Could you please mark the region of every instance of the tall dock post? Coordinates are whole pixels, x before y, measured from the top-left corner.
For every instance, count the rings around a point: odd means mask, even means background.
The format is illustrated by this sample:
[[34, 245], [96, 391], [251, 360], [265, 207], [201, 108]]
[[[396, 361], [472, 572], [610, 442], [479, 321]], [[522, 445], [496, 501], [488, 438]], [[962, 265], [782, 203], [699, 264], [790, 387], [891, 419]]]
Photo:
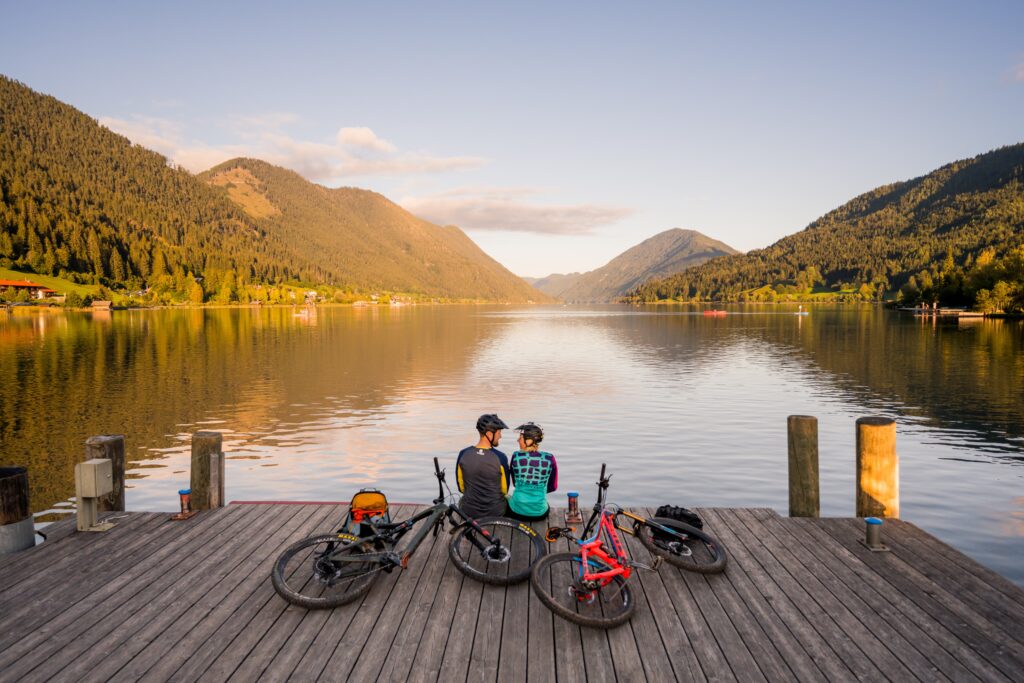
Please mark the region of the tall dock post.
[[789, 495], [789, 517], [820, 517], [818, 425], [817, 418], [812, 416], [792, 415], [787, 418], [788, 446]]
[[224, 503], [224, 455], [222, 449], [222, 436], [220, 432], [208, 431], [200, 431], [193, 434], [191, 446], [191, 493], [192, 509], [197, 511], [222, 507]]
[[112, 483], [113, 489], [111, 493], [98, 499], [98, 511], [125, 511], [125, 439], [123, 435], [99, 435], [90, 437], [85, 441], [85, 460], [100, 459], [110, 459], [112, 466]]
[[856, 477], [856, 517], [899, 518], [899, 467], [896, 449], [896, 425], [893, 419], [882, 417], [863, 417], [856, 420], [856, 448], [857, 454]]
[[27, 469], [23, 467], [1, 467], [0, 472], [0, 555], [17, 552], [32, 547], [34, 543], [34, 522], [29, 505], [29, 493]]

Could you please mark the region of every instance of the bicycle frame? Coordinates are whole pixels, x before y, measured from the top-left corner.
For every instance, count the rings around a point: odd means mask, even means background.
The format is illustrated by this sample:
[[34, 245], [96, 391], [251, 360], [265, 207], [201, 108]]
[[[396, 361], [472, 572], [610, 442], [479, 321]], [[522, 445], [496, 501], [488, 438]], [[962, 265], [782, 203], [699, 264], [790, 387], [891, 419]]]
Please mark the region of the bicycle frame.
[[[633, 566], [646, 566], [633, 564], [625, 553], [618, 532], [620, 531], [636, 536], [634, 529], [619, 525], [617, 521], [620, 515], [630, 518], [639, 524], [644, 524], [673, 534], [677, 532], [644, 518], [615, 507], [614, 511], [610, 511], [605, 501], [605, 492], [609, 485], [610, 476], [605, 477], [606, 468], [603, 463], [598, 484], [598, 499], [579, 539], [568, 536], [580, 547], [581, 559], [580, 578], [584, 581], [600, 581], [604, 586], [616, 576], [622, 576], [625, 580], [631, 576]], [[605, 565], [607, 570], [594, 572], [590, 571], [591, 557]], [[609, 555], [601, 538], [602, 532], [607, 538], [613, 554]]]
[[[618, 536], [613, 514], [602, 509], [600, 513], [600, 524], [594, 536], [589, 539], [576, 541], [580, 548], [581, 558], [580, 579], [584, 581], [597, 581], [603, 585], [609, 583], [615, 576], [621, 576], [625, 579], [629, 578], [632, 572], [632, 568], [622, 546], [621, 540]], [[592, 556], [609, 569], [595, 572], [590, 571]], [[603, 542], [600, 537], [603, 531], [607, 537], [614, 555], [610, 555], [605, 551]]]

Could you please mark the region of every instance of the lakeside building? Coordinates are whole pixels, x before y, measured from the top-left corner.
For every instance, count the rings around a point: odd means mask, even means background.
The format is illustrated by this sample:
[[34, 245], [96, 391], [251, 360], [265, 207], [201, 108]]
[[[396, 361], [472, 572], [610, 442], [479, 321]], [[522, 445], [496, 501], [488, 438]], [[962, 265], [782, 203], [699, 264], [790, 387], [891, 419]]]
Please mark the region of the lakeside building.
[[43, 285], [25, 280], [20, 281], [16, 280], [8, 280], [0, 279], [0, 291], [8, 289], [19, 291], [27, 290], [32, 298], [39, 300], [49, 298], [55, 295], [57, 291]]

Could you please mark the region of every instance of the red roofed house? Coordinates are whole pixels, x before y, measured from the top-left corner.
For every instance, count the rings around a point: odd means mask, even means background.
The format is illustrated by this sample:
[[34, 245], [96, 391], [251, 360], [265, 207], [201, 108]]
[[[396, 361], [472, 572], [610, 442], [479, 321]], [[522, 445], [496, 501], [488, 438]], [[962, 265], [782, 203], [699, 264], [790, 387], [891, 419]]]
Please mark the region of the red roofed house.
[[0, 290], [4, 290], [8, 288], [12, 288], [16, 290], [28, 290], [32, 298], [37, 299], [44, 299], [54, 295], [56, 291], [43, 285], [24, 280], [8, 280], [0, 279]]

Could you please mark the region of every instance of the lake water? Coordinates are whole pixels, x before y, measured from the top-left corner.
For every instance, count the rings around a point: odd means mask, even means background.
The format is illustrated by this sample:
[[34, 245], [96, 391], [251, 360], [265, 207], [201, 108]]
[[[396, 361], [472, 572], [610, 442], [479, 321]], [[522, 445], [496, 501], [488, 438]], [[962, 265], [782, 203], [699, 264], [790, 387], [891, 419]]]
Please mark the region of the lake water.
[[222, 430], [229, 455], [226, 477], [228, 500], [346, 500], [358, 487], [379, 486], [395, 502], [427, 502], [435, 495], [431, 458], [437, 454], [451, 471], [457, 451], [475, 440], [474, 423], [479, 413], [496, 412], [511, 426], [529, 420], [542, 424], [561, 468], [561, 489], [551, 500], [564, 505], [564, 490], [580, 490], [587, 505], [602, 461], [614, 472], [609, 498], [623, 504], [707, 506], [768, 506], [787, 514], [786, 415], [809, 414], [819, 417], [822, 515], [854, 516], [854, 420], [861, 415], [885, 415], [897, 418], [902, 516], [1020, 583], [1024, 583], [1024, 324], [1001, 320], [937, 321], [917, 318], [866, 306], [814, 306], [805, 318], [784, 307], [733, 306], [728, 317], [704, 318], [696, 308], [449, 306], [322, 308], [304, 317], [291, 308], [127, 311], [108, 313], [0, 312], [0, 464], [26, 464], [30, 470], [33, 507], [43, 522], [72, 504], [73, 470], [88, 435], [125, 433], [129, 462], [127, 505], [129, 510], [175, 510], [177, 489], [188, 485], [189, 433], [203, 429]]

